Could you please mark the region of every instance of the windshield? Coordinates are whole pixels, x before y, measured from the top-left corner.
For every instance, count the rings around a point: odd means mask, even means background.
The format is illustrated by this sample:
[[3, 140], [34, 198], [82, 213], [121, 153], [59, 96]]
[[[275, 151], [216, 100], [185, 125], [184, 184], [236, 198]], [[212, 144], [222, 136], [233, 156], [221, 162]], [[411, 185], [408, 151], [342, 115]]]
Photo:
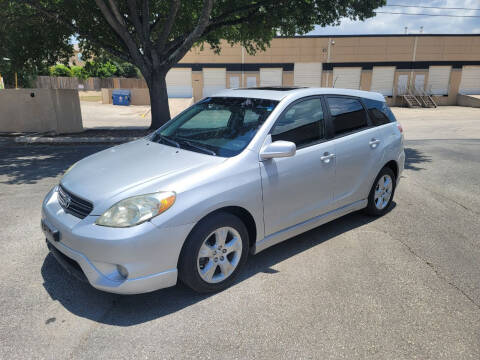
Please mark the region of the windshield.
[[160, 142], [166, 145], [179, 147], [198, 152], [225, 157], [235, 156], [245, 149], [257, 131], [278, 103], [277, 101], [262, 99], [225, 97], [214, 97], [205, 99], [194, 105], [173, 119], [157, 131], [152, 138], [152, 141]]

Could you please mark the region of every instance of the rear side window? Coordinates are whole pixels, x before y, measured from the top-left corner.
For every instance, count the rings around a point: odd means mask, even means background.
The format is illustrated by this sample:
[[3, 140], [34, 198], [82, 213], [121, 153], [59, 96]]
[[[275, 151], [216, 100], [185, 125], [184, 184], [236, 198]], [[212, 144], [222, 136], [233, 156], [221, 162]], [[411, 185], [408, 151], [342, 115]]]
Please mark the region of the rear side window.
[[376, 126], [387, 124], [391, 122], [397, 122], [392, 112], [388, 106], [385, 102], [368, 99], [364, 99], [364, 102], [368, 110], [368, 112], [373, 124]]
[[327, 102], [330, 110], [334, 132], [335, 136], [355, 131], [368, 126], [366, 113], [360, 101], [356, 99], [341, 97], [328, 97]]
[[286, 110], [279, 118], [275, 124], [271, 132], [272, 137], [272, 141], [282, 140], [294, 142], [297, 147], [306, 146], [314, 143], [324, 138], [324, 115], [320, 98], [310, 98], [296, 103]]

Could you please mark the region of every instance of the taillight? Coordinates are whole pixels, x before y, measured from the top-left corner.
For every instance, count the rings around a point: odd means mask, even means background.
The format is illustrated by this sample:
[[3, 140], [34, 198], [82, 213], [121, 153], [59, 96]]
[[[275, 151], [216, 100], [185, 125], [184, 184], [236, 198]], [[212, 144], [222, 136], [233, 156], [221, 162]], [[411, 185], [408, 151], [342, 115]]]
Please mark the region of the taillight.
[[397, 127], [402, 134], [403, 132], [403, 128], [400, 123], [397, 122]]

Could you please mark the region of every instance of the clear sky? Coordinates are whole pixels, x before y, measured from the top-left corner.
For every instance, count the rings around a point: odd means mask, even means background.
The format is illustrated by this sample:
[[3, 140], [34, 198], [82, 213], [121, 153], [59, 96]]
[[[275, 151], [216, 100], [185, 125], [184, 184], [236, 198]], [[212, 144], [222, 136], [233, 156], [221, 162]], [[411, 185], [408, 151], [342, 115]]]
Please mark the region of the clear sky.
[[309, 34], [314, 35], [361, 34], [403, 34], [407, 25], [409, 33], [418, 33], [422, 25], [423, 27], [423, 33], [440, 33], [445, 34], [456, 33], [480, 33], [480, 15], [480, 11], [456, 9], [440, 9], [424, 8], [418, 7], [467, 8], [480, 9], [480, 0], [387, 0], [387, 5], [405, 5], [414, 7], [401, 7], [385, 6], [376, 10], [380, 12], [396, 12], [418, 14], [447, 15], [478, 16], [478, 17], [448, 17], [440, 16], [410, 15], [388, 14], [379, 13], [374, 17], [365, 21], [352, 21], [344, 18], [339, 26], [331, 26], [323, 28], [318, 27]]

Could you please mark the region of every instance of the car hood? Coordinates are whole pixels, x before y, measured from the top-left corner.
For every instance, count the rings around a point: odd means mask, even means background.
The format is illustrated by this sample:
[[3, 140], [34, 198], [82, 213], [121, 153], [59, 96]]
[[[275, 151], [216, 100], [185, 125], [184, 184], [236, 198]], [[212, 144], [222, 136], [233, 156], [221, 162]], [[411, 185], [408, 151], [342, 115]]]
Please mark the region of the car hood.
[[127, 192], [124, 197], [145, 193], [145, 190], [151, 191], [174, 190], [174, 189], [158, 188], [164, 186], [179, 176], [185, 176], [192, 173], [223, 162], [225, 158], [217, 157], [176, 148], [152, 142], [144, 138], [99, 152], [77, 162], [73, 168], [62, 178], [61, 183], [67, 190], [78, 196], [94, 203], [94, 209], [101, 202], [112, 198], [121, 193]]

